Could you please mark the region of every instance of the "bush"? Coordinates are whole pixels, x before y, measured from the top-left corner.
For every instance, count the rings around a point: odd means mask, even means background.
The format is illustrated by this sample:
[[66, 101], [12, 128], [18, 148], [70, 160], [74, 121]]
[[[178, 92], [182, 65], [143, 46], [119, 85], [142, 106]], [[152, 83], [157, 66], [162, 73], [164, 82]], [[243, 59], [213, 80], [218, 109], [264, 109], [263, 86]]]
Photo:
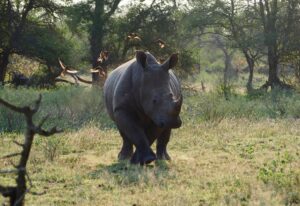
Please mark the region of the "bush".
[[[300, 95], [297, 93], [272, 92], [258, 96], [252, 97], [241, 95], [231, 92], [230, 98], [226, 100], [221, 92], [213, 92], [205, 93], [191, 92], [184, 90], [183, 92], [184, 98], [182, 112], [181, 114], [185, 120], [189, 120], [193, 122], [205, 121], [212, 122], [219, 122], [226, 118], [246, 118], [250, 119], [273, 118], [299, 118], [300, 112]], [[16, 105], [25, 105], [31, 103], [41, 92], [43, 96], [41, 110], [37, 115], [37, 119], [41, 119], [45, 115], [50, 114], [50, 119], [46, 125], [49, 127], [57, 125], [63, 129], [76, 130], [86, 124], [91, 122], [102, 128], [111, 128], [115, 126], [108, 116], [105, 110], [101, 90], [91, 88], [66, 86], [49, 90], [43, 89], [43, 90], [19, 88], [17, 89], [6, 87], [0, 90], [0, 97]], [[24, 122], [20, 115], [14, 113], [3, 107], [0, 107], [0, 132], [9, 131], [21, 131], [24, 127]]]
[[198, 93], [197, 95], [184, 91], [184, 97], [183, 114], [184, 118], [194, 121], [203, 121], [218, 122], [225, 118], [246, 118], [250, 119], [273, 118], [299, 118], [300, 106], [300, 95], [297, 93], [284, 93], [276, 91], [264, 94], [255, 98], [249, 98], [249, 96], [235, 94], [231, 89], [230, 92], [230, 98], [225, 100], [223, 92]]
[[[60, 87], [56, 89], [47, 90], [45, 89], [41, 90], [20, 88], [16, 89], [6, 87], [0, 91], [0, 97], [16, 105], [25, 105], [32, 102], [37, 97], [40, 92], [43, 96], [41, 110], [36, 116], [38, 120], [50, 113], [49, 121], [44, 125], [47, 127], [56, 126], [56, 125], [63, 129], [78, 129], [82, 126], [93, 121], [97, 125], [103, 127], [112, 127], [113, 125], [106, 113], [104, 108], [102, 96], [102, 91], [98, 89], [79, 87]], [[14, 113], [3, 107], [0, 107], [0, 132], [10, 131], [21, 131], [24, 127], [24, 121], [19, 115]]]

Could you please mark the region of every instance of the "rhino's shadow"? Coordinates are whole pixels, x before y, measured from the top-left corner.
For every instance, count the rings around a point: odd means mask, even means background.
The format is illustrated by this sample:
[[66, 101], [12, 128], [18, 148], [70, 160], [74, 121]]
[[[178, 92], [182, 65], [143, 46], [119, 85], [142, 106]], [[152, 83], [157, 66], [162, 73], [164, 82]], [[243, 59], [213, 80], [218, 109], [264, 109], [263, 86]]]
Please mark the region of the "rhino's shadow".
[[109, 165], [99, 164], [95, 170], [89, 173], [89, 177], [93, 179], [100, 179], [104, 178], [105, 179], [109, 178], [117, 184], [122, 185], [127, 185], [134, 184], [142, 182], [145, 183], [149, 183], [158, 180], [164, 179], [170, 177], [169, 170], [170, 172], [170, 167], [168, 163], [164, 161], [157, 161], [153, 164], [142, 166], [136, 165], [132, 165], [127, 161], [120, 161]]

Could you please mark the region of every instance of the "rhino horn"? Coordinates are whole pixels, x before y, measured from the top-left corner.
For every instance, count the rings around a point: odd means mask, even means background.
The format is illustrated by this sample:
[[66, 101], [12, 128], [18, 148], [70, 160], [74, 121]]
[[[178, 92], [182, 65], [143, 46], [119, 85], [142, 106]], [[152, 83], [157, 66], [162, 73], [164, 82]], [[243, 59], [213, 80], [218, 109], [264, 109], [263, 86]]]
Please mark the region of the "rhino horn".
[[180, 95], [180, 96], [176, 101], [175, 99], [174, 104], [175, 110], [180, 110], [180, 109], [182, 102], [182, 98], [183, 100], [182, 95]]

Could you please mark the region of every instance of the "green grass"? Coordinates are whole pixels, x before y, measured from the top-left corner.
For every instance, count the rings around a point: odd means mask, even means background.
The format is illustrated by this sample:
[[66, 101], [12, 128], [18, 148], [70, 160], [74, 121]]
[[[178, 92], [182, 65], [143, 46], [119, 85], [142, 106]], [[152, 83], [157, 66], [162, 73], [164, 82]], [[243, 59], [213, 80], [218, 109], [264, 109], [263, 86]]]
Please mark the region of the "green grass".
[[[173, 132], [168, 148], [172, 158], [171, 162], [160, 161], [144, 167], [130, 165], [126, 162], [117, 162], [117, 154], [121, 145], [121, 138], [104, 111], [100, 92], [81, 87], [67, 88], [47, 91], [5, 89], [0, 92], [0, 96], [18, 104], [26, 104], [41, 91], [44, 97], [38, 119], [48, 112], [52, 112], [52, 118], [46, 127], [58, 124], [65, 129], [64, 133], [47, 138], [36, 136], [32, 150], [28, 170], [34, 186], [31, 191], [46, 193], [40, 196], [26, 195], [26, 205], [140, 205], [145, 206], [168, 205], [300, 205], [300, 145], [299, 94], [272, 93], [257, 97], [250, 97], [233, 94], [228, 102], [218, 93], [203, 93], [186, 91], [182, 110], [183, 126]], [[14, 114], [11, 114], [13, 120], [8, 129], [2, 112], [9, 112], [2, 108], [1, 115], [0, 154], [4, 155], [20, 149], [11, 141], [15, 139], [22, 141], [22, 127], [18, 127]], [[14, 185], [14, 175], [0, 175], [1, 184]], [[4, 158], [0, 163], [0, 168], [10, 168], [12, 163]], [[6, 201], [0, 196], [0, 203]], [[96, 108], [96, 112], [89, 111]]]
[[[28, 105], [38, 98], [39, 93], [43, 95], [40, 112], [36, 116], [37, 121], [48, 114], [50, 114], [50, 117], [46, 124], [46, 127], [58, 126], [68, 130], [79, 129], [86, 124], [93, 122], [103, 127], [113, 127], [112, 123], [109, 119], [106, 113], [103, 105], [102, 92], [97, 89], [92, 89], [88, 87], [77, 87], [60, 87], [54, 90], [40, 90], [23, 88], [17, 89], [10, 88], [0, 89], [0, 97], [18, 106]], [[0, 107], [0, 113], [4, 115], [0, 115], [0, 132], [4, 132], [21, 131], [24, 127], [24, 122], [19, 115], [5, 108]]]

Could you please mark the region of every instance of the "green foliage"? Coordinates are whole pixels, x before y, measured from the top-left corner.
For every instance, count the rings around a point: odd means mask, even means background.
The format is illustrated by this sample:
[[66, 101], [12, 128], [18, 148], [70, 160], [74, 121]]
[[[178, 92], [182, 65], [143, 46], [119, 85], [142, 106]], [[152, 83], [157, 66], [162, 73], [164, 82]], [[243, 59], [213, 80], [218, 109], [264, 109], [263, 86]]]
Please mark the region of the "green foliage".
[[17, 48], [18, 52], [23, 55], [28, 57], [37, 58], [43, 61], [46, 65], [53, 66], [58, 65], [58, 58], [63, 59], [65, 63], [70, 64], [70, 55], [72, 50], [73, 50], [71, 41], [67, 40], [59, 29], [49, 26], [40, 26], [33, 24], [29, 25], [24, 33], [20, 43]]
[[[105, 40], [106, 44], [106, 48], [113, 51], [113, 55], [117, 58], [126, 59], [134, 57], [134, 50], [139, 49], [150, 51], [158, 60], [163, 61], [167, 59], [171, 53], [179, 53], [180, 57], [178, 67], [177, 67], [179, 74], [184, 74], [191, 73], [192, 65], [195, 61], [192, 57], [191, 51], [185, 48], [186, 45], [182, 44], [181, 39], [184, 37], [180, 35], [181, 30], [179, 21], [181, 20], [181, 17], [173, 6], [168, 3], [163, 1], [159, 1], [151, 5], [140, 3], [131, 7], [125, 15], [113, 18], [109, 23], [108, 27], [112, 32], [114, 34], [106, 36]], [[127, 39], [127, 36], [131, 33], [136, 33], [141, 39], [141, 41]], [[159, 38], [165, 42], [165, 47], [161, 48], [157, 42], [156, 42]]]
[[[94, 89], [81, 87], [61, 87], [54, 90], [43, 90], [27, 89], [23, 88], [15, 89], [8, 88], [0, 90], [0, 97], [14, 104], [21, 105], [26, 105], [38, 96], [41, 92], [43, 96], [41, 108], [41, 112], [36, 115], [37, 121], [48, 114], [52, 115], [44, 126], [49, 127], [58, 126], [63, 129], [79, 129], [80, 126], [93, 122], [100, 127], [113, 127], [113, 125], [108, 118], [103, 106], [102, 94], [98, 89]], [[0, 107], [0, 113], [5, 115], [0, 115], [0, 131], [21, 131], [24, 127], [24, 120], [17, 114], [12, 112], [5, 108]]]
[[88, 1], [76, 3], [67, 8], [66, 9], [66, 22], [72, 32], [81, 36], [82, 32], [79, 30], [85, 30], [88, 34], [91, 56], [90, 60], [94, 67], [98, 66], [97, 65], [97, 61], [99, 54], [102, 50], [107, 50], [104, 45], [103, 39], [107, 36], [112, 29], [107, 29], [108, 22], [118, 7], [120, 0], [107, 1], [97, 0], [90, 0]]
[[[208, 93], [190, 93], [184, 90], [183, 118], [193, 122], [202, 121], [206, 121], [214, 123], [218, 123], [225, 118], [247, 118], [252, 119], [275, 118], [299, 118], [300, 99], [300, 95], [296, 93], [283, 93], [280, 91], [268, 93], [257, 97], [238, 95], [235, 91], [230, 90], [228, 101], [225, 99], [223, 92], [219, 93], [212, 92]], [[38, 120], [47, 114], [51, 114], [50, 120], [46, 123], [48, 127], [58, 125], [62, 128], [71, 129], [69, 130], [77, 129], [82, 125], [88, 124], [89, 122], [93, 122], [102, 128], [109, 128], [114, 127], [111, 121], [107, 119], [108, 117], [103, 106], [102, 94], [97, 90], [81, 87], [60, 87], [56, 89], [48, 90], [25, 89], [25, 88], [14, 89], [5, 87], [7, 88], [0, 90], [0, 97], [18, 105], [24, 105], [29, 103], [38, 96], [38, 92], [43, 94], [42, 108], [42, 112], [36, 115]], [[1, 131], [20, 131], [24, 126], [22, 118], [18, 115], [0, 106], [1, 115], [0, 118]]]
[[30, 79], [28, 85], [28, 86], [44, 88], [51, 87], [53, 87], [55, 83], [55, 78], [59, 75], [59, 71], [54, 72], [54, 68], [53, 71], [52, 71], [44, 65], [40, 65], [38, 69], [35, 71], [33, 73], [30, 77]]
[[43, 147], [43, 151], [45, 158], [46, 159], [52, 162], [53, 160], [54, 162], [54, 158], [58, 156], [59, 148], [60, 147], [62, 147], [62, 139], [58, 137], [52, 137], [45, 140], [42, 146]]
[[21, 1], [6, 1], [0, 4], [1, 15], [0, 22], [0, 51], [5, 51], [0, 53], [0, 82], [4, 81], [10, 56], [15, 53], [37, 59], [42, 62], [50, 66], [57, 65], [57, 58], [60, 56], [68, 57], [68, 52], [71, 48], [63, 37], [60, 31], [59, 32], [56, 25], [57, 13], [60, 7], [56, 1], [46, 0], [41, 0]]
[[230, 84], [226, 83], [228, 84], [221, 83], [221, 85], [220, 83], [216, 89], [216, 92], [220, 95], [224, 95], [224, 98], [227, 100], [229, 100], [234, 94], [235, 96], [234, 85]]
[[[191, 8], [189, 12], [186, 16], [186, 26], [191, 30], [192, 36], [201, 36], [200, 42], [204, 39], [201, 35], [211, 36], [211, 33], [222, 35], [226, 38], [226, 42], [231, 48], [240, 50], [244, 57], [247, 64], [251, 72], [257, 65], [252, 62], [256, 62], [266, 56], [269, 63], [269, 81], [277, 85], [280, 81], [276, 73], [280, 62], [284, 61], [296, 69], [296, 76], [299, 63], [297, 55], [299, 46], [299, 37], [295, 35], [299, 28], [299, 15], [295, 15], [299, 12], [299, 1], [290, 0], [286, 1], [268, 0], [270, 1], [261, 1], [258, 3], [251, 3], [248, 1], [236, 1], [238, 0], [227, 1], [202, 0], [200, 1], [189, 1]], [[247, 83], [251, 88], [251, 77]]]
[[251, 119], [272, 118], [299, 118], [300, 97], [298, 93], [293, 93], [287, 94], [280, 91], [274, 91], [270, 93], [266, 93], [255, 98], [247, 96], [239, 95], [231, 87], [229, 91], [227, 90], [229, 98], [226, 100], [224, 97], [224, 91], [222, 90], [218, 93], [201, 93], [197, 95], [185, 93], [184, 117], [192, 121], [197, 121], [199, 120], [219, 123], [221, 121], [225, 118], [247, 118]]
[[262, 180], [265, 184], [272, 185], [280, 192], [282, 192], [287, 195], [285, 195], [285, 205], [291, 205], [300, 203], [300, 196], [299, 187], [300, 173], [295, 173], [291, 168], [291, 164], [293, 161], [294, 157], [287, 152], [282, 154], [278, 153], [276, 158], [268, 162], [264, 163], [264, 166], [259, 169], [258, 178]]
[[87, 2], [89, 3], [85, 3], [81, 2], [65, 8], [66, 22], [72, 33], [74, 33], [78, 35], [80, 35], [82, 34], [82, 30], [89, 30], [92, 22], [91, 23], [92, 11], [92, 1]]

